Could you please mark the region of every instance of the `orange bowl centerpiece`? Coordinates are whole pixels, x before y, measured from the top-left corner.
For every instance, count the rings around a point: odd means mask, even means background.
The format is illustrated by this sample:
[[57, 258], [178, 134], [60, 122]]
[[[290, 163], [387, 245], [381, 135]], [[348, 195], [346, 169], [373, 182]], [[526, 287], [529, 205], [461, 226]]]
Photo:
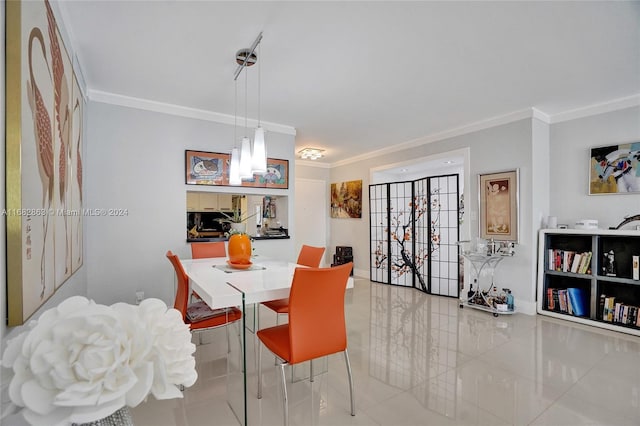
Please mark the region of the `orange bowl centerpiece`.
[[229, 236], [228, 247], [229, 264], [232, 266], [237, 265], [251, 265], [251, 260], [250, 260], [252, 252], [251, 241], [248, 235], [244, 233], [236, 233]]

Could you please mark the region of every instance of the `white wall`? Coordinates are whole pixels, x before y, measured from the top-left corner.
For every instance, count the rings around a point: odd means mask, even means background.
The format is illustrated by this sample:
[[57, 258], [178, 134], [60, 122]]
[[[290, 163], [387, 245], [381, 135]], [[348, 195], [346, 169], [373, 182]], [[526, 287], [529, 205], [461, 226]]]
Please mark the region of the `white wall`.
[[590, 150], [591, 147], [640, 141], [640, 106], [551, 125], [550, 172], [551, 191], [550, 189], [551, 205], [550, 214], [558, 217], [558, 223], [571, 225], [581, 219], [598, 219], [600, 228], [606, 229], [619, 224], [626, 215], [640, 214], [640, 194], [588, 195]]
[[[120, 217], [87, 217], [86, 263], [88, 267], [88, 295], [100, 303], [110, 304], [119, 301], [134, 303], [136, 290], [143, 290], [146, 297], [158, 297], [172, 304], [174, 292], [174, 272], [165, 257], [166, 250], [170, 250], [182, 257], [190, 257], [190, 251], [186, 241], [185, 209], [186, 203], [186, 191], [196, 189], [193, 185], [185, 185], [185, 149], [215, 152], [229, 152], [233, 143], [233, 126], [218, 123], [90, 101], [88, 111], [88, 137], [86, 161], [87, 208], [115, 208], [127, 210], [127, 215]], [[268, 157], [287, 159], [292, 163], [294, 150], [294, 137], [269, 131], [267, 135]], [[257, 251], [266, 252], [270, 244], [278, 247], [272, 252], [283, 258], [293, 259], [293, 249], [290, 240], [274, 241], [255, 241]], [[197, 186], [198, 190], [258, 194], [260, 189]], [[268, 190], [273, 195], [286, 195], [292, 200], [295, 178], [295, 168], [290, 166], [289, 175], [290, 189]], [[293, 228], [293, 205], [289, 202], [289, 226]]]

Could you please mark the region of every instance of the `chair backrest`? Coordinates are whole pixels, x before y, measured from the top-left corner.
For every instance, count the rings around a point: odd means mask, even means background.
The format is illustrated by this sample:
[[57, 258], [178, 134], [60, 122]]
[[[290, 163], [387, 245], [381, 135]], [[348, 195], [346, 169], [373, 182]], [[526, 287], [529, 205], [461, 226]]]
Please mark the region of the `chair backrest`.
[[318, 247], [303, 245], [301, 248], [298, 258], [296, 262], [297, 264], [311, 267], [315, 268], [319, 267], [323, 256], [325, 251], [325, 247]]
[[177, 281], [177, 289], [174, 304], [174, 308], [180, 311], [185, 322], [189, 295], [189, 282], [188, 277], [177, 255], [173, 254], [170, 250], [165, 254], [175, 269]]
[[192, 259], [206, 258], [225, 257], [227, 256], [224, 242], [219, 241], [217, 242], [207, 242], [191, 243]]
[[293, 279], [289, 299], [289, 333], [291, 353], [290, 363], [293, 364], [346, 350], [347, 344], [346, 327], [344, 309], [346, 285], [353, 265], [351, 262], [339, 266], [328, 268], [296, 268]]

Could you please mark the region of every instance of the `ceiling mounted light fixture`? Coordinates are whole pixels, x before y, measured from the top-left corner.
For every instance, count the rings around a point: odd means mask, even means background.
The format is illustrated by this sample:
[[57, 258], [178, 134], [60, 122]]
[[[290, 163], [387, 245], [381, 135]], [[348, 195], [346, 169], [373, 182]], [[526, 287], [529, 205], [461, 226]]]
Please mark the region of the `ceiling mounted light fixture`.
[[299, 153], [301, 158], [303, 159], [316, 160], [324, 156], [322, 154], [325, 150], [320, 149], [316, 148], [305, 148], [299, 151]]
[[[247, 135], [248, 107], [247, 97], [248, 91], [247, 74], [245, 71], [245, 118], [244, 137], [242, 138], [240, 150], [236, 147], [235, 129], [234, 132], [234, 148], [232, 149], [230, 167], [230, 184], [235, 185], [241, 184], [241, 179], [249, 179], [253, 178], [254, 174], [263, 174], [267, 172], [266, 155], [266, 150], [264, 134], [264, 130], [260, 125], [260, 73], [258, 77], [258, 126], [255, 131], [255, 135], [252, 149], [252, 144], [250, 139]], [[262, 39], [262, 31], [248, 49], [241, 49], [236, 52], [235, 59], [238, 67], [234, 73], [234, 80], [237, 86], [237, 80], [240, 74], [244, 69], [257, 63], [257, 55], [255, 51]], [[237, 106], [235, 116], [237, 122]], [[236, 89], [236, 105], [237, 103], [237, 88]]]

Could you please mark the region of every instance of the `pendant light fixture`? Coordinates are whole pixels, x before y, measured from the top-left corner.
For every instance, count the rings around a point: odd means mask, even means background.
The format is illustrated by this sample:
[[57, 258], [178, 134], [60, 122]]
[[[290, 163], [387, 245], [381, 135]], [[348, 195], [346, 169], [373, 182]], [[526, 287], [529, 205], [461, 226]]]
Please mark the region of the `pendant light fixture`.
[[[238, 161], [239, 179], [249, 179], [253, 178], [254, 174], [262, 174], [266, 173], [266, 151], [264, 135], [264, 130], [260, 125], [260, 73], [258, 76], [258, 126], [255, 132], [253, 151], [251, 148], [251, 141], [247, 135], [247, 76], [245, 72], [245, 135], [242, 139], [240, 153], [235, 157]], [[255, 51], [262, 38], [262, 33], [260, 33], [250, 48], [239, 50], [236, 54], [236, 61], [239, 65], [234, 74], [234, 79], [236, 82], [240, 74], [245, 67], [254, 65], [257, 61], [257, 56]], [[233, 154], [232, 156], [232, 165], [233, 163]]]
[[231, 152], [229, 174], [229, 185], [241, 185], [240, 170], [240, 154], [236, 146], [236, 142], [237, 116], [237, 80], [235, 86], [234, 114], [234, 128], [233, 147]]

